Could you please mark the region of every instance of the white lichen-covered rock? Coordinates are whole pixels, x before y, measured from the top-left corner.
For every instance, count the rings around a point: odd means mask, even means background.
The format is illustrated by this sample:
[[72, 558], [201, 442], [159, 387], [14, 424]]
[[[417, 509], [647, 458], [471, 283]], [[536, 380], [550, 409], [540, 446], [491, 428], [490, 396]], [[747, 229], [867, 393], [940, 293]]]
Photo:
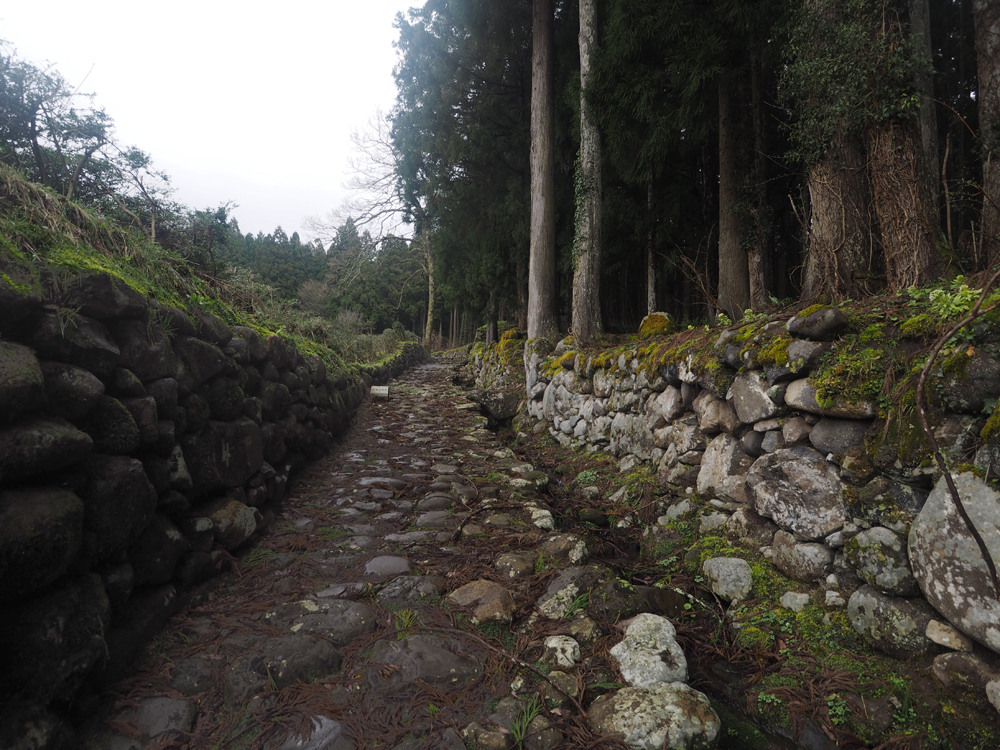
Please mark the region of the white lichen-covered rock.
[[593, 383], [594, 395], [599, 398], [606, 398], [615, 392], [616, 379], [614, 374], [604, 369], [599, 369], [594, 372], [593, 379]]
[[782, 406], [774, 402], [768, 395], [769, 385], [758, 370], [738, 374], [727, 394], [727, 400], [733, 407], [740, 423], [744, 425], [751, 424], [774, 417], [783, 411]]
[[650, 399], [648, 406], [648, 411], [653, 421], [652, 429], [659, 429], [671, 423], [682, 415], [686, 409], [684, 400], [679, 389], [674, 386], [667, 386], [661, 393]]
[[801, 612], [809, 602], [810, 597], [809, 594], [789, 591], [782, 595], [779, 601], [784, 608], [796, 613]]
[[572, 668], [580, 660], [581, 650], [578, 641], [568, 636], [560, 635], [547, 637], [544, 642], [544, 650], [543, 661], [555, 667], [566, 668]]
[[207, 516], [213, 521], [216, 541], [227, 550], [233, 550], [240, 546], [253, 535], [261, 518], [259, 511], [235, 500], [219, 501]]
[[970, 652], [974, 651], [973, 641], [949, 624], [935, 620], [931, 620], [926, 627], [925, 634], [928, 639], [937, 644], [952, 650], [962, 652]]
[[919, 595], [919, 588], [910, 568], [905, 539], [894, 532], [884, 527], [877, 526], [860, 532], [852, 539], [846, 542], [846, 552], [849, 560], [860, 578], [886, 594], [908, 597]]
[[855, 629], [870, 645], [898, 659], [910, 659], [926, 655], [933, 644], [925, 635], [928, 623], [934, 616], [933, 610], [921, 599], [902, 599], [888, 596], [866, 584], [852, 594], [848, 603], [848, 616]]
[[866, 420], [874, 418], [878, 411], [877, 404], [872, 400], [866, 400], [855, 402], [840, 398], [835, 398], [828, 403], [824, 401], [822, 405], [818, 402], [816, 389], [805, 379], [800, 379], [789, 383], [784, 397], [786, 405], [796, 409], [826, 416], [837, 417], [848, 419]]
[[689, 750], [714, 747], [722, 725], [706, 696], [684, 684], [674, 683], [644, 688], [625, 688], [595, 701], [589, 709], [589, 722], [598, 733], [613, 735], [635, 750]]
[[780, 527], [808, 539], [821, 539], [842, 528], [849, 519], [844, 502], [844, 490], [836, 466], [816, 451], [803, 446], [775, 451], [758, 459], [749, 470], [746, 480], [753, 508], [761, 515], [772, 519]]
[[740, 558], [710, 558], [703, 563], [703, 571], [714, 593], [726, 601], [734, 602], [747, 598], [752, 590], [752, 572], [749, 563]]
[[[946, 483], [943, 477], [936, 485], [910, 529], [909, 538], [909, 556], [915, 578], [929, 603], [962, 632], [996, 652], [1000, 652], [1000, 604], [994, 591], [988, 569], [977, 544], [955, 507]], [[994, 560], [1000, 560], [1000, 495], [972, 474], [964, 473], [954, 477], [964, 507]]]
[[698, 425], [696, 416], [691, 416], [674, 421], [671, 437], [678, 455], [682, 455], [690, 451], [702, 451], [706, 449], [708, 442], [705, 435]]
[[741, 502], [748, 502], [745, 488], [747, 472], [753, 464], [753, 459], [743, 451], [739, 441], [731, 435], [723, 433], [712, 440], [701, 459], [701, 468], [698, 475], [697, 490], [700, 494], [709, 495]]
[[732, 406], [709, 391], [704, 391], [693, 400], [692, 409], [698, 418], [701, 429], [707, 434], [715, 434], [721, 431], [730, 433], [734, 431], [738, 425], [738, 419]]
[[821, 543], [798, 543], [792, 535], [781, 530], [774, 535], [772, 546], [772, 561], [779, 570], [791, 578], [803, 582], [813, 582], [824, 578], [833, 562], [833, 551]]
[[647, 421], [645, 417], [630, 415], [618, 412], [612, 422], [610, 436], [615, 454], [630, 453], [642, 460], [649, 460], [653, 450], [656, 446], [652, 432], [649, 430]]
[[666, 618], [644, 612], [634, 617], [626, 630], [624, 639], [609, 651], [617, 662], [621, 673], [626, 682], [633, 687], [646, 687], [688, 680], [686, 656], [676, 640], [676, 629]]
[[995, 679], [986, 684], [986, 696], [992, 706], [1000, 713], [1000, 678]]

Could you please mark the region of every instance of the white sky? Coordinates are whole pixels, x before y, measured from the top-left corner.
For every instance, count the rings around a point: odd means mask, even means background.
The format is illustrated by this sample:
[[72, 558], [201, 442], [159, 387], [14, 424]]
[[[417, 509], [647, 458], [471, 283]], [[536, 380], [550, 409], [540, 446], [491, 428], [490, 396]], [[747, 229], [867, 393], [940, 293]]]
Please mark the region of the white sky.
[[51, 62], [72, 86], [81, 82], [113, 119], [122, 145], [136, 145], [151, 155], [155, 166], [171, 175], [176, 200], [195, 208], [214, 207], [230, 199], [239, 204], [234, 213], [243, 232], [270, 232], [280, 224], [289, 236], [297, 230], [306, 241], [303, 219], [336, 210], [345, 199], [351, 131], [362, 129], [379, 108], [388, 112], [396, 98], [392, 71], [396, 61], [394, 20], [396, 13], [422, 4], [422, 0], [289, 0], [256, 4], [229, 0], [139, 0], [11, 0], [0, 5], [0, 38], [12, 43], [21, 58], [36, 64]]

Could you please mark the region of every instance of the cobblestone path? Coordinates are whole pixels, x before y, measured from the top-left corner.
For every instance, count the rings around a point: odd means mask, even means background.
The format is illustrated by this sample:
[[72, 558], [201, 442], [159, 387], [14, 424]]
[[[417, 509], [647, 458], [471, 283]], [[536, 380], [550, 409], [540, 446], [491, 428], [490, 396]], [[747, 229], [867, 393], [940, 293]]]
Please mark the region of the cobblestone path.
[[[437, 362], [414, 368], [390, 385], [390, 399], [365, 403], [351, 432], [329, 457], [307, 469], [269, 527], [233, 564], [233, 568], [200, 591], [153, 643], [140, 670], [108, 691], [87, 747], [105, 749], [190, 747], [337, 750], [384, 747], [393, 750], [488, 748], [624, 747], [591, 729], [582, 706], [618, 679], [607, 667], [607, 626], [634, 605], [635, 592], [619, 590], [612, 573], [586, 565], [587, 545], [579, 535], [555, 532], [554, 517], [541, 492], [550, 479], [503, 447], [453, 380], [455, 363]], [[585, 592], [603, 588], [602, 605], [586, 607]]]

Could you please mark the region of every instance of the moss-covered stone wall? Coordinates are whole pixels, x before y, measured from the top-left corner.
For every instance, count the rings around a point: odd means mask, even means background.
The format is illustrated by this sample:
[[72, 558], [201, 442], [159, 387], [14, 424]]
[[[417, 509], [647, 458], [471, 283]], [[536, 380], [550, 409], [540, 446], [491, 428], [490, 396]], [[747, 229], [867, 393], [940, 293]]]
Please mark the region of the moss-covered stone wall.
[[[615, 347], [580, 350], [569, 339], [553, 344], [539, 340], [525, 342], [520, 364], [524, 366], [524, 407], [514, 424], [522, 431], [549, 435], [565, 447], [614, 456], [622, 474], [656, 475], [658, 522], [626, 517], [642, 536], [643, 551], [668, 571], [698, 578], [727, 605], [726, 626], [741, 647], [771, 649], [798, 637], [816, 660], [832, 658], [829, 643], [858, 654], [842, 664], [876, 664], [888, 674], [899, 674], [903, 689], [934, 697], [939, 715], [919, 717], [926, 732], [945, 725], [980, 748], [995, 743], [1000, 694], [1000, 606], [983, 556], [956, 511], [916, 415], [913, 390], [935, 330], [914, 339], [903, 321], [895, 326], [895, 311], [853, 315], [837, 308], [817, 306], [780, 320], [759, 319], [738, 327], [690, 329], [670, 337], [633, 338]], [[989, 319], [948, 344], [930, 372], [928, 418], [952, 474], [958, 478], [962, 499], [995, 560], [1000, 560], [1000, 450], [992, 429], [1000, 390], [1000, 339]], [[749, 564], [745, 593], [735, 599], [715, 572], [737, 556]], [[764, 681], [752, 694], [763, 693], [761, 719], [780, 723], [779, 698]], [[856, 731], [885, 740], [901, 725], [873, 728], [860, 719]], [[499, 367], [499, 353], [481, 352], [475, 361], [482, 371]], [[870, 681], [864, 671], [857, 669], [858, 691]]]
[[325, 454], [348, 425], [371, 384], [380, 384], [427, 356], [418, 344], [408, 344], [384, 362], [331, 373], [321, 358], [276, 335], [262, 336], [251, 327], [231, 327], [217, 317], [162, 304], [146, 297], [116, 276], [94, 271], [72, 278], [61, 307], [43, 303], [44, 296], [8, 287], [0, 320], [0, 610], [0, 656], [5, 666], [0, 697], [42, 704], [71, 701], [81, 686], [115, 679], [142, 645], [182, 603], [187, 592], [233, 564], [234, 553], [268, 526], [294, 472]]

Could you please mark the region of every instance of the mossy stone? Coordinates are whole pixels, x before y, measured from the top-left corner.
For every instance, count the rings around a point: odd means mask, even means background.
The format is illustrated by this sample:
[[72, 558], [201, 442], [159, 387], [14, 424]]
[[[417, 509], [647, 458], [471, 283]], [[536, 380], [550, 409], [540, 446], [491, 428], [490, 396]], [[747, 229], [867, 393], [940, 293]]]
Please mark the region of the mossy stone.
[[672, 318], [669, 314], [662, 312], [655, 312], [649, 314], [643, 318], [639, 328], [639, 336], [640, 340], [644, 340], [654, 337], [667, 336], [674, 332], [674, 326]]

